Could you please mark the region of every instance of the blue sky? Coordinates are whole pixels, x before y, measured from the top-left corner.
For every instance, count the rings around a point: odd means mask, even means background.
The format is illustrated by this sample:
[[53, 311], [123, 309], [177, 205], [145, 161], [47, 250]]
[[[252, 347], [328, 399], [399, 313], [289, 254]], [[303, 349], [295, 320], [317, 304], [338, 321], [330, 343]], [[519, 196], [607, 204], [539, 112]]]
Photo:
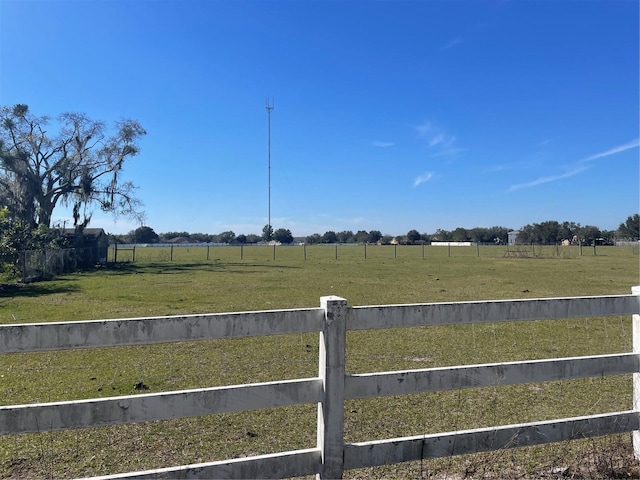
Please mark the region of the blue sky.
[[[81, 112], [110, 124], [122, 118], [138, 119], [149, 134], [140, 142], [141, 153], [126, 165], [124, 176], [135, 183], [146, 210], [146, 224], [159, 233], [170, 231], [260, 233], [268, 218], [267, 96], [276, 102], [271, 117], [271, 222], [274, 228], [289, 228], [295, 236], [345, 230], [377, 230], [397, 236], [413, 229], [429, 234], [440, 228], [505, 226], [511, 228], [545, 220], [572, 221], [612, 230], [639, 209], [639, 14], [637, 1], [354, 1], [220, 1], [190, 0], [74, 1], [0, 0], [0, 105], [27, 103], [33, 113], [54, 116], [67, 111]], [[115, 233], [125, 233], [139, 226], [122, 219], [116, 221], [97, 210], [90, 225]], [[56, 219], [63, 219], [69, 212], [57, 211]]]

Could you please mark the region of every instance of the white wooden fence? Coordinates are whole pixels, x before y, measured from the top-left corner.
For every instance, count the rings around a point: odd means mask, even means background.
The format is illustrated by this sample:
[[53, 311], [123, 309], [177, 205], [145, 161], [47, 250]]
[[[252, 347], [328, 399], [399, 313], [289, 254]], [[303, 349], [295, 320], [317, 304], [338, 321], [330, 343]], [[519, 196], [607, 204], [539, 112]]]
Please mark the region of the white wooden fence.
[[[0, 353], [147, 344], [208, 339], [313, 332], [320, 332], [319, 376], [313, 378], [84, 400], [7, 406], [0, 407], [0, 434], [5, 435], [159, 420], [312, 403], [318, 403], [317, 444], [315, 448], [242, 458], [97, 477], [107, 479], [136, 478], [283, 478], [314, 474], [323, 479], [341, 478], [344, 470], [432, 458], [539, 444], [633, 431], [635, 455], [640, 458], [640, 289], [634, 286], [630, 295], [355, 307], [348, 307], [346, 300], [335, 296], [321, 297], [321, 308], [127, 319], [4, 325], [0, 326]], [[345, 373], [345, 331], [383, 328], [608, 316], [633, 315], [633, 352], [618, 354], [349, 375]], [[623, 374], [633, 373], [634, 403], [628, 411], [478, 429], [346, 444], [343, 437], [345, 400], [351, 399]]]

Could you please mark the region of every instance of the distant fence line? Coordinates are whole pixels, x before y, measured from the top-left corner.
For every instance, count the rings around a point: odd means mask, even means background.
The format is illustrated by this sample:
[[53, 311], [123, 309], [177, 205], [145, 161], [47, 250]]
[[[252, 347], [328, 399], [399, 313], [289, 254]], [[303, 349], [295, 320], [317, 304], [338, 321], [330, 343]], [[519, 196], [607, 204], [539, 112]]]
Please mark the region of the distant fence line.
[[636, 247], [636, 248], [640, 246], [640, 241], [616, 241], [615, 244], [615, 246], [631, 247]]
[[[463, 246], [451, 241], [443, 244], [399, 245], [380, 245], [348, 243], [344, 244], [291, 244], [287, 245], [200, 243], [176, 244], [114, 244], [107, 247], [55, 249], [22, 251], [13, 267], [17, 276], [26, 283], [50, 278], [79, 269], [107, 263], [146, 261], [174, 261], [175, 252], [182, 250], [190, 250], [189, 258], [197, 260], [217, 261], [216, 252], [225, 252], [225, 259], [236, 258], [244, 261], [246, 253], [260, 251], [260, 258], [270, 258], [275, 261], [278, 257], [278, 251], [289, 252], [298, 248], [303, 260], [312, 259], [317, 257], [339, 259], [343, 255], [351, 257], [355, 255], [367, 259], [373, 251], [377, 258], [419, 258], [426, 259], [435, 253], [440, 257], [445, 250], [447, 257], [463, 256], [519, 258], [568, 258], [586, 255], [596, 255], [608, 249], [628, 249], [632, 255], [640, 254], [639, 242], [627, 242], [613, 246], [517, 245], [472, 244]], [[140, 258], [140, 252], [146, 249], [153, 250], [154, 254]], [[229, 255], [233, 251], [237, 252]]]
[[[212, 252], [224, 252], [225, 259], [232, 257], [244, 260], [246, 252], [262, 252], [261, 257], [269, 257], [273, 260], [277, 259], [279, 250], [284, 248], [288, 252], [296, 248], [300, 250], [300, 255], [303, 259], [314, 258], [314, 253], [323, 252], [322, 258], [332, 257], [337, 261], [343, 252], [353, 258], [354, 250], [359, 250], [358, 257], [366, 259], [371, 252], [385, 252], [385, 258], [397, 258], [408, 254], [414, 258], [428, 258], [430, 250], [439, 254], [445, 250], [448, 257], [459, 256], [478, 256], [524, 258], [567, 258], [588, 255], [596, 255], [610, 248], [628, 248], [631, 254], [638, 255], [639, 249], [636, 242], [628, 246], [595, 246], [577, 245], [565, 246], [557, 244], [552, 245], [532, 244], [501, 245], [464, 242], [434, 242], [430, 244], [412, 245], [384, 245], [347, 243], [325, 244], [243, 244], [202, 243], [170, 244], [165, 243], [153, 244], [113, 244], [108, 247], [108, 262], [134, 262], [141, 259], [139, 253], [148, 248], [155, 250], [154, 254], [146, 256], [145, 260], [175, 261], [174, 254], [180, 250], [189, 250], [191, 259], [218, 260]], [[159, 249], [165, 249], [164, 254], [157, 254]], [[202, 254], [195, 255], [191, 253], [194, 249]], [[229, 256], [229, 252], [235, 250], [235, 254]]]

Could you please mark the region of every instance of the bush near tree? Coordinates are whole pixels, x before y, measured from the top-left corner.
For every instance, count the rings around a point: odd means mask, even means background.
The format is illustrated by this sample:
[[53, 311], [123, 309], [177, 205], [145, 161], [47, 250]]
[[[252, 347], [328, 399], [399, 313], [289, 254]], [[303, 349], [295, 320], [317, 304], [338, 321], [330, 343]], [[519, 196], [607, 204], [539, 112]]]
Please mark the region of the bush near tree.
[[20, 261], [21, 257], [19, 253], [30, 250], [58, 249], [71, 248], [69, 241], [63, 237], [62, 232], [58, 229], [52, 229], [44, 225], [33, 228], [30, 224], [26, 224], [11, 217], [7, 208], [0, 208], [0, 273], [8, 274], [11, 276], [18, 276], [21, 270]]

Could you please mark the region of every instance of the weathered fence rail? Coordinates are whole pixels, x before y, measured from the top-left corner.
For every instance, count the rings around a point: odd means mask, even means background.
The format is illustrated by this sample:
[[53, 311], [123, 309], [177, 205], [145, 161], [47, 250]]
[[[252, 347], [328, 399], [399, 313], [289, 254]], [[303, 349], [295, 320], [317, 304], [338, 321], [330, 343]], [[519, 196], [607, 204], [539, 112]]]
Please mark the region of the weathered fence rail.
[[[83, 400], [6, 406], [0, 407], [0, 434], [6, 435], [169, 419], [304, 404], [318, 404], [318, 442], [315, 448], [213, 462], [110, 475], [96, 478], [282, 478], [316, 474], [320, 478], [340, 478], [344, 470], [538, 444], [633, 431], [636, 456], [640, 457], [640, 288], [634, 287], [629, 295], [356, 307], [348, 307], [346, 299], [322, 296], [320, 308], [108, 320], [0, 325], [0, 353], [100, 347], [311, 332], [320, 332], [319, 376], [312, 378]], [[613, 316], [633, 315], [633, 352], [617, 354], [510, 362], [348, 375], [345, 371], [346, 330], [569, 318]], [[351, 399], [614, 375], [634, 374], [634, 404], [626, 411], [546, 421], [364, 442], [344, 444], [344, 401]]]

